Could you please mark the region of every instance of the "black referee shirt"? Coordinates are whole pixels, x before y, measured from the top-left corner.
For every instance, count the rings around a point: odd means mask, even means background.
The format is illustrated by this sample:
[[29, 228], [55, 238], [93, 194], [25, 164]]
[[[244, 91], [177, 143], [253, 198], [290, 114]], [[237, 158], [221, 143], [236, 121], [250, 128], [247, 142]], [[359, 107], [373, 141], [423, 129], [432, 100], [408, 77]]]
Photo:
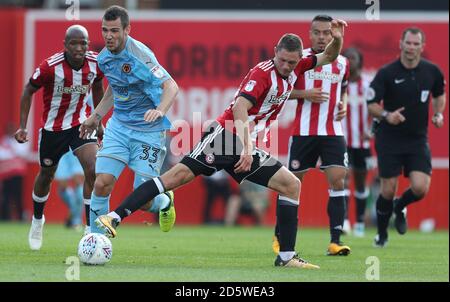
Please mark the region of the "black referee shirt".
[[405, 106], [405, 110], [401, 112], [405, 117], [406, 121], [396, 126], [390, 124], [383, 120], [377, 130], [385, 134], [413, 136], [427, 136], [430, 94], [434, 97], [441, 96], [444, 92], [445, 81], [442, 73], [436, 65], [422, 58], [416, 68], [412, 69], [405, 68], [398, 59], [380, 69], [371, 83], [367, 96], [367, 104], [375, 102], [379, 103], [383, 100], [384, 109], [391, 112]]

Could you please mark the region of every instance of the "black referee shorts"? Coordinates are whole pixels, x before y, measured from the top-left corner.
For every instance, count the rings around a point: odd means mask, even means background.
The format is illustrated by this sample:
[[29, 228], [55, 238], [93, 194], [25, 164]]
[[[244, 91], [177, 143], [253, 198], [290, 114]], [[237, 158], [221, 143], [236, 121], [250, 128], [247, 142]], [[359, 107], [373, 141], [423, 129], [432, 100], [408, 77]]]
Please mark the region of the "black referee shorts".
[[239, 183], [246, 180], [262, 185], [267, 187], [270, 178], [282, 167], [281, 163], [266, 152], [257, 148], [254, 153], [252, 165], [250, 171], [236, 174], [234, 171], [235, 164], [239, 161], [242, 148], [240, 140], [235, 134], [225, 130], [218, 122], [213, 122], [209, 127], [207, 132], [203, 135], [199, 143], [194, 147], [192, 151], [181, 160], [181, 163], [187, 166], [193, 172], [195, 176], [202, 175], [210, 176], [214, 173], [223, 169]]
[[404, 177], [409, 177], [410, 172], [417, 171], [430, 175], [432, 170], [430, 149], [427, 140], [422, 138], [418, 139], [413, 138], [408, 140], [404, 138], [396, 138], [381, 136], [377, 134], [375, 145], [377, 153], [378, 168], [380, 177], [385, 178], [390, 178], [399, 176], [403, 170]]

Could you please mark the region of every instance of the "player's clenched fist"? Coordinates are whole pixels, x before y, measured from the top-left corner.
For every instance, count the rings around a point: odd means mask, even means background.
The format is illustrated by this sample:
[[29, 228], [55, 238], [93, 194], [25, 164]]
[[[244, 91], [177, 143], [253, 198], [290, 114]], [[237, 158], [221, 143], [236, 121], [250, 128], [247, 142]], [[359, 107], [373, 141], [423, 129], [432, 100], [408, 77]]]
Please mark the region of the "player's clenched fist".
[[25, 129], [19, 128], [16, 132], [14, 136], [17, 142], [22, 143], [24, 143], [28, 141], [27, 134], [27, 130]]
[[344, 28], [349, 25], [346, 22], [346, 21], [338, 19], [334, 19], [336, 20], [332, 20], [331, 24], [331, 28], [332, 36], [335, 38], [339, 39], [343, 37], [344, 35]]

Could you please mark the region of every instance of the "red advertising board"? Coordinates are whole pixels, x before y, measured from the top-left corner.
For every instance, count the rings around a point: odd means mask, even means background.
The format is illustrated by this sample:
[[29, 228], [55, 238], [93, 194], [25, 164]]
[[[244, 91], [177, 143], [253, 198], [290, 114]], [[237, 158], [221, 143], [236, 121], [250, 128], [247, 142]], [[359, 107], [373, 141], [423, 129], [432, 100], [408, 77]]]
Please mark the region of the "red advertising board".
[[[243, 76], [258, 62], [273, 56], [273, 48], [283, 33], [290, 32], [296, 33], [302, 38], [305, 47], [309, 47], [309, 21], [283, 22], [282, 15], [279, 22], [249, 21], [218, 21], [210, 20], [196, 21], [171, 19], [155, 21], [141, 17], [137, 20], [132, 20], [132, 36], [149, 46], [155, 53], [161, 64], [170, 72], [181, 88], [181, 92], [170, 114], [173, 120], [193, 121], [193, 112], [200, 112], [202, 121], [213, 119], [229, 104]], [[426, 34], [426, 46], [424, 56], [440, 66], [448, 79], [448, 22], [387, 22], [349, 21], [349, 26], [346, 31], [344, 47], [356, 46], [364, 53], [365, 73], [372, 74], [383, 65], [397, 58], [399, 54], [399, 41], [402, 31], [409, 26], [419, 26]], [[61, 49], [65, 31], [73, 22], [58, 20], [44, 20], [35, 21], [34, 46], [34, 65]], [[448, 122], [444, 128], [437, 131], [430, 126], [430, 141], [434, 157], [448, 157]], [[101, 16], [96, 20], [82, 20], [78, 23], [84, 25], [89, 31], [92, 49], [101, 50], [104, 44], [101, 35]], [[292, 118], [292, 110], [285, 110], [280, 120], [280, 154], [285, 155], [287, 151], [286, 139]], [[35, 112], [35, 120], [40, 121], [41, 105], [38, 100]]]

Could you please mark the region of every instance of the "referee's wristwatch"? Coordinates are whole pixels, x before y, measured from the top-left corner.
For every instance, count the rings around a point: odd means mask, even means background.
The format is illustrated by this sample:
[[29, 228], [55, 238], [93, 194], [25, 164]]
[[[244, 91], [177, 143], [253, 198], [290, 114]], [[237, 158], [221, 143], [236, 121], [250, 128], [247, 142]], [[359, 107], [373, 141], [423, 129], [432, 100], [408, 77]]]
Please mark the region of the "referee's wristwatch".
[[386, 120], [386, 119], [388, 116], [390, 112], [389, 112], [385, 110], [381, 113], [381, 120]]

